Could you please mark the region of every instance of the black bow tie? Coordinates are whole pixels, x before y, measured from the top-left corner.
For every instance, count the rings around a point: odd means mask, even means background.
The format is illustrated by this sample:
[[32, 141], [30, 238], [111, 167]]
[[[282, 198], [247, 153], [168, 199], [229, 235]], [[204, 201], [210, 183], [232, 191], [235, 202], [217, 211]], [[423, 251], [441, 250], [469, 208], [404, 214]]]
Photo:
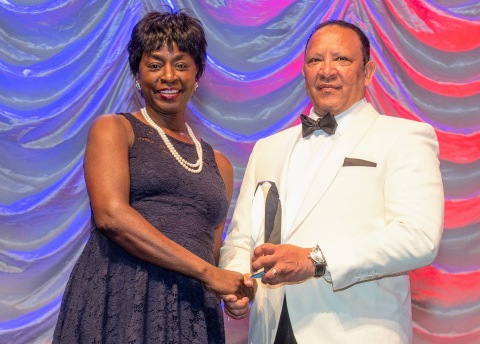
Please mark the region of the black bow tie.
[[316, 130], [322, 130], [330, 135], [335, 133], [337, 127], [337, 123], [334, 117], [328, 113], [320, 119], [314, 120], [304, 115], [304, 114], [300, 115], [302, 123], [302, 137], [304, 138], [308, 136]]

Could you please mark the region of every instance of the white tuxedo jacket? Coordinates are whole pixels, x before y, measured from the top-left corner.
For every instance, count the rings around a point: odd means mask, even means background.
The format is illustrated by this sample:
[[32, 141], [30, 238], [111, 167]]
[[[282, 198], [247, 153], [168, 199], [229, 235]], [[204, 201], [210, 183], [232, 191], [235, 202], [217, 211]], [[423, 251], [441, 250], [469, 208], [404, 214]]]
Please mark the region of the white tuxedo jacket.
[[[410, 343], [412, 338], [410, 291], [408, 271], [430, 264], [434, 260], [440, 243], [443, 226], [444, 197], [438, 158], [438, 143], [432, 127], [428, 124], [380, 115], [368, 103], [358, 113], [338, 140], [311, 184], [287, 237], [281, 242], [306, 247], [320, 246], [326, 259], [331, 278], [311, 278], [301, 283], [274, 286], [264, 285], [260, 282], [250, 315], [249, 343], [259, 344], [272, 343], [276, 332], [284, 295], [286, 296], [291, 323], [298, 343]], [[284, 204], [285, 177], [292, 148], [301, 135], [301, 126], [295, 126], [257, 142], [249, 159], [235, 210], [221, 253], [220, 267], [244, 273], [250, 272], [252, 251], [263, 240], [263, 236], [252, 237], [251, 224], [252, 201], [257, 183], [266, 180], [276, 182], [282, 205]], [[354, 159], [353, 166], [343, 166], [346, 157], [374, 162], [376, 166], [357, 166]]]

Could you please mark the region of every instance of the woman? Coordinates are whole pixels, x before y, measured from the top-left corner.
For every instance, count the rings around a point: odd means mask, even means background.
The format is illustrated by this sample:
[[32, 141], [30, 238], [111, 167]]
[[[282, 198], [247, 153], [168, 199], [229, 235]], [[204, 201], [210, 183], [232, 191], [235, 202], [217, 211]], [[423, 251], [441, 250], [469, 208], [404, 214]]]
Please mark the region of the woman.
[[204, 32], [199, 21], [184, 13], [165, 13], [153, 12], [148, 14], [134, 27], [128, 47], [130, 67], [137, 87], [145, 100], [145, 108], [130, 114], [105, 114], [96, 119], [90, 129], [84, 160], [85, 177], [93, 215], [91, 236], [71, 275], [67, 286], [54, 336], [54, 343], [225, 343], [222, 312], [218, 296], [233, 294], [244, 296], [246, 292], [241, 274], [216, 268], [224, 225], [233, 187], [233, 174], [230, 162], [206, 143], [197, 139], [185, 121], [186, 104], [192, 96], [205, 67], [206, 43]]

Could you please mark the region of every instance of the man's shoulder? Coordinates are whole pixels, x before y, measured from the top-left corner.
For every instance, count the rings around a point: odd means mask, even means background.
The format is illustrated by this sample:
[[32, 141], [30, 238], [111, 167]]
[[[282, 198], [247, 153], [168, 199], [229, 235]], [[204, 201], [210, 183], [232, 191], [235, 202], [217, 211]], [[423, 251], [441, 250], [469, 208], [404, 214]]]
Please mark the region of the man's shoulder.
[[423, 122], [404, 118], [385, 115], [381, 114], [378, 118], [377, 121], [379, 125], [385, 126], [397, 131], [402, 129], [407, 130], [433, 130], [433, 128], [430, 124]]
[[419, 138], [438, 141], [434, 127], [427, 123], [419, 121], [408, 119], [383, 115], [379, 115], [375, 123], [370, 132], [372, 135], [377, 136], [384, 142], [410, 142], [414, 137]]

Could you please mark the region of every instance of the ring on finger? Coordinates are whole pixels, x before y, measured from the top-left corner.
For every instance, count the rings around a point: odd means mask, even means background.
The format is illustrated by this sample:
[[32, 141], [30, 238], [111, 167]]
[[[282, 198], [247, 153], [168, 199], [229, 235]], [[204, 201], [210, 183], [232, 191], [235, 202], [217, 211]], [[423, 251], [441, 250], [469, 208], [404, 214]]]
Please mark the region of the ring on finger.
[[270, 270], [273, 274], [276, 278], [278, 275], [278, 273], [275, 268], [271, 268]]

